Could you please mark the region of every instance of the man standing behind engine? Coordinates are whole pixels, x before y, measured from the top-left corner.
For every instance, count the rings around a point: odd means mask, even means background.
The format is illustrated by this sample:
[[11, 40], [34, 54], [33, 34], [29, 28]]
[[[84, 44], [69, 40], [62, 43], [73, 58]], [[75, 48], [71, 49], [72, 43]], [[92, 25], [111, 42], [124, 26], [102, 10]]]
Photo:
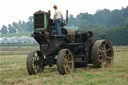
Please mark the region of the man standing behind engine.
[[61, 35], [61, 21], [63, 18], [62, 14], [60, 10], [58, 10], [56, 5], [53, 6], [53, 7], [55, 11], [54, 13], [53, 22], [54, 24], [55, 22], [56, 30], [57, 35]]

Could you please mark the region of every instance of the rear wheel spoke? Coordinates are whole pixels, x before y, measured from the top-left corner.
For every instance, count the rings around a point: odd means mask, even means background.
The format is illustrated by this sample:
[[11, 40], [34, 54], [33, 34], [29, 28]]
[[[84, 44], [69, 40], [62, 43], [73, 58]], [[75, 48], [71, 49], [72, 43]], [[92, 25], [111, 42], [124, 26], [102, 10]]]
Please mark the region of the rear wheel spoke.
[[106, 50], [105, 44], [103, 44], [103, 50]]
[[108, 57], [107, 55], [106, 59], [112, 59], [112, 57]]
[[112, 49], [110, 48], [105, 51], [107, 52], [111, 50]]
[[105, 66], [109, 67], [108, 66], [110, 65], [106, 62], [108, 61], [105, 61]]

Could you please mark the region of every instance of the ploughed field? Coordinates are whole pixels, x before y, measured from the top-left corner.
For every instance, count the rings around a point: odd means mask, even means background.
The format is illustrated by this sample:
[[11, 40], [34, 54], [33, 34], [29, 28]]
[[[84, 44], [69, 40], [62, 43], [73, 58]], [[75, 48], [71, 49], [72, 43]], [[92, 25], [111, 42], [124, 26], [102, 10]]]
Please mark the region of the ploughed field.
[[128, 46], [114, 46], [114, 62], [112, 66], [113, 67], [105, 68], [93, 68], [92, 65], [87, 66], [89, 67], [83, 68], [75, 68], [74, 72], [68, 75], [61, 75], [59, 74], [56, 66], [50, 67], [46, 66], [43, 72], [36, 75], [29, 75], [26, 68], [26, 60], [28, 53], [35, 49], [38, 49], [38, 47], [34, 46], [36, 47], [23, 47], [17, 48], [19, 47], [0, 48], [0, 85], [128, 85]]

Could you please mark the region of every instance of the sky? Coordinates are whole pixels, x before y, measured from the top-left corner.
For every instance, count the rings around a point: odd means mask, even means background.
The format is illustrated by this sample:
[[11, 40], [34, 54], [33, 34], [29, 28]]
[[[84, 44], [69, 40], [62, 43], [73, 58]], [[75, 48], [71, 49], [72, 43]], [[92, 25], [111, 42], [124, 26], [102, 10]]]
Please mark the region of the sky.
[[101, 10], [105, 8], [112, 10], [117, 9], [122, 9], [120, 8], [128, 6], [128, 0], [1, 0], [0, 3], [0, 27], [1, 29], [2, 25], [6, 25], [7, 27], [7, 25], [12, 23], [13, 22], [18, 22], [19, 20], [26, 21], [27, 21], [29, 16], [32, 16], [34, 12], [39, 10], [46, 11], [51, 10], [52, 15], [54, 14], [53, 5], [57, 5], [59, 10], [61, 10], [64, 16], [65, 16], [66, 13], [65, 12], [67, 9], [69, 12], [69, 14], [73, 14], [75, 16], [80, 13], [83, 12], [83, 13], [88, 12], [88, 13], [93, 14], [97, 11], [95, 10], [101, 9]]

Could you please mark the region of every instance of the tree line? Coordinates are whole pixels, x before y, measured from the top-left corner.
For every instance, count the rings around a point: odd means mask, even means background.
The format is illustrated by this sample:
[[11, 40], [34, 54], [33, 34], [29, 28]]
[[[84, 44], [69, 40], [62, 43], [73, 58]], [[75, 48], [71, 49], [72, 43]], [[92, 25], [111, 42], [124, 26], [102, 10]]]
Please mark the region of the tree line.
[[123, 8], [119, 10], [118, 9], [112, 10], [112, 11], [108, 9], [98, 10], [97, 10], [95, 14], [90, 14], [86, 12], [87, 13], [81, 13], [79, 14], [75, 17], [72, 15], [69, 16], [69, 21], [68, 26], [78, 26], [79, 30], [90, 31], [92, 31], [97, 38], [100, 39], [104, 38], [108, 39], [115, 45], [128, 45], [128, 6], [125, 8], [121, 7]]
[[25, 32], [32, 32], [33, 30], [33, 16], [29, 16], [28, 21], [27, 22], [19, 20], [19, 22], [13, 22], [12, 24], [8, 24], [8, 26], [3, 25], [0, 31], [1, 34], [8, 34], [12, 33]]
[[[72, 15], [70, 15], [68, 21], [69, 19], [68, 24], [67, 26], [71, 27], [75, 26], [79, 28], [79, 30], [90, 31], [92, 31], [97, 38], [97, 39], [101, 39], [104, 38], [108, 39], [115, 45], [128, 45], [128, 5], [126, 8], [118, 9], [113, 10], [105, 9], [101, 10], [97, 10], [95, 14], [89, 14], [88, 12], [79, 14], [75, 17]], [[33, 16], [31, 16], [28, 18], [28, 22], [22, 21], [21, 20], [18, 22], [13, 22], [12, 24], [8, 24], [8, 26], [3, 25], [0, 31], [1, 34], [5, 34], [21, 32], [32, 32], [33, 30]]]

